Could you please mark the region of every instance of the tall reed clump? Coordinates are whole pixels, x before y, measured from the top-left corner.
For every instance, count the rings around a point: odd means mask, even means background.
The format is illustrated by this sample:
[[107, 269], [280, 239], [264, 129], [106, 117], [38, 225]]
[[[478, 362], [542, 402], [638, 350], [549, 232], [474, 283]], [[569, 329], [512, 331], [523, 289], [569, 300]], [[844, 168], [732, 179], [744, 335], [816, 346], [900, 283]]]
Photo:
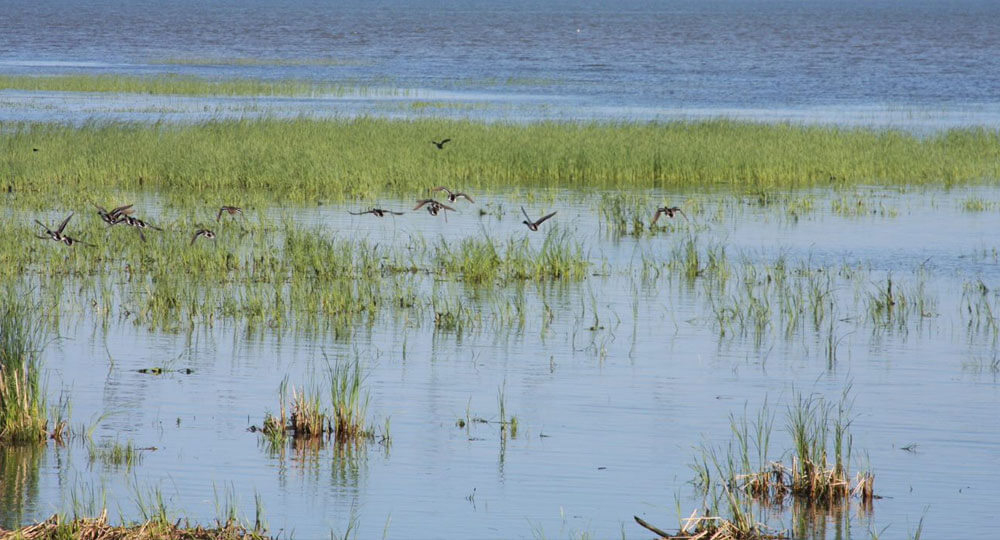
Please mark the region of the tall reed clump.
[[[46, 405], [40, 378], [41, 367], [38, 352], [39, 329], [30, 320], [27, 308], [17, 303], [10, 303], [0, 309], [0, 444], [11, 443], [15, 444], [38, 443], [45, 441], [47, 424]], [[7, 299], [15, 298], [8, 290]]]
[[[281, 446], [289, 436], [297, 439], [310, 438], [320, 438], [331, 432], [329, 417], [324, 411], [318, 391], [290, 386], [286, 376], [279, 385], [279, 414], [275, 416], [269, 413], [265, 415], [265, 419], [260, 431], [272, 446]], [[289, 392], [292, 397], [289, 401]]]
[[692, 467], [696, 473], [695, 483], [708, 493], [715, 493], [718, 499], [720, 490], [746, 495], [763, 504], [781, 504], [789, 495], [799, 502], [828, 507], [845, 504], [852, 497], [857, 497], [865, 508], [869, 507], [874, 499], [874, 475], [869, 471], [861, 471], [851, 478], [849, 467], [852, 449], [852, 437], [849, 431], [851, 420], [851, 400], [847, 388], [836, 403], [821, 396], [805, 396], [796, 392], [786, 411], [786, 428], [791, 444], [791, 465], [769, 459], [775, 414], [765, 404], [755, 418], [731, 416], [731, 428], [733, 439], [725, 450], [703, 447], [701, 459]]
[[299, 389], [290, 385], [285, 377], [279, 388], [279, 415], [267, 414], [261, 428], [251, 428], [261, 433], [273, 448], [281, 447], [289, 438], [297, 440], [334, 438], [337, 443], [355, 443], [375, 438], [375, 429], [368, 424], [367, 413], [369, 394], [363, 385], [364, 377], [358, 360], [341, 362], [329, 367], [327, 373], [330, 401], [329, 408], [325, 407], [319, 390]]

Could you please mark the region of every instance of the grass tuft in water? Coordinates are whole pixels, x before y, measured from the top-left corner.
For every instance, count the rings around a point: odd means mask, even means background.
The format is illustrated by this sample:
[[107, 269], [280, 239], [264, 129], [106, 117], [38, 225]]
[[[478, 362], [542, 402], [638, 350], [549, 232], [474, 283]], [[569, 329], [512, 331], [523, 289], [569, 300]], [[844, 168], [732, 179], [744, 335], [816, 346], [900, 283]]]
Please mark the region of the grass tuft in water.
[[765, 504], [780, 504], [789, 496], [800, 502], [822, 505], [827, 508], [845, 504], [852, 496], [858, 498], [864, 507], [869, 507], [874, 499], [874, 475], [869, 471], [861, 471], [852, 480], [849, 470], [852, 438], [849, 432], [851, 417], [849, 387], [837, 402], [831, 402], [820, 396], [805, 396], [796, 392], [786, 411], [786, 429], [792, 444], [791, 465], [768, 459], [775, 416], [765, 402], [755, 418], [731, 416], [730, 420], [733, 439], [724, 451], [702, 446], [701, 457], [692, 467], [696, 474], [695, 483], [718, 500], [722, 490], [751, 497], [755, 501]]
[[[368, 392], [363, 386], [364, 379], [359, 362], [355, 360], [348, 362], [340, 362], [330, 368], [328, 374], [330, 386], [330, 395], [332, 407], [333, 432], [337, 442], [342, 443], [355, 442], [374, 438], [374, 429], [367, 424], [367, 410], [370, 397]], [[388, 435], [388, 420], [385, 428]]]
[[[279, 387], [280, 406], [278, 415], [266, 414], [261, 428], [251, 427], [251, 431], [259, 431], [273, 450], [281, 449], [290, 437], [297, 441], [323, 439], [332, 436], [337, 443], [355, 443], [375, 439], [375, 429], [368, 424], [367, 415], [369, 395], [363, 384], [364, 379], [359, 362], [354, 360], [349, 362], [341, 362], [328, 368], [327, 381], [329, 386], [330, 408], [324, 407], [319, 390], [304, 390], [289, 385], [286, 377]], [[388, 446], [390, 440], [388, 419], [387, 418], [381, 440]]]

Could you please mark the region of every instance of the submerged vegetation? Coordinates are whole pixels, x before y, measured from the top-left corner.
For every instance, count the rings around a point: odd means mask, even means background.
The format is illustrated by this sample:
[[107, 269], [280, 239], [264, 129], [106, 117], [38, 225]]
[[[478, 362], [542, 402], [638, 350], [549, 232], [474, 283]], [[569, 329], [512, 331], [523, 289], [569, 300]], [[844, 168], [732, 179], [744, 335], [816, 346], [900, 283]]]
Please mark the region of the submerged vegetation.
[[139, 464], [142, 458], [142, 451], [150, 449], [137, 448], [132, 440], [123, 443], [117, 441], [106, 441], [98, 444], [88, 440], [88, 460], [92, 463], [98, 462], [109, 468], [120, 468], [127, 471], [132, 469], [133, 466]]

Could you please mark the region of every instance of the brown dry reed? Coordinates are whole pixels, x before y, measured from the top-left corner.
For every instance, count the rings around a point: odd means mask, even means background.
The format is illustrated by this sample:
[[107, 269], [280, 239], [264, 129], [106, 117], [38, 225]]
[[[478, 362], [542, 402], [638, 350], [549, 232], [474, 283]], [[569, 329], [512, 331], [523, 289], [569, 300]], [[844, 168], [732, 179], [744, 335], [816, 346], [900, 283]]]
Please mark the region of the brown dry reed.
[[104, 540], [262, 540], [272, 538], [263, 531], [249, 529], [232, 520], [212, 528], [201, 526], [181, 525], [180, 520], [173, 524], [155, 520], [129, 525], [113, 526], [108, 521], [105, 509], [97, 518], [79, 518], [68, 520], [55, 515], [45, 521], [15, 530], [0, 530], [0, 540], [65, 540], [69, 539]]

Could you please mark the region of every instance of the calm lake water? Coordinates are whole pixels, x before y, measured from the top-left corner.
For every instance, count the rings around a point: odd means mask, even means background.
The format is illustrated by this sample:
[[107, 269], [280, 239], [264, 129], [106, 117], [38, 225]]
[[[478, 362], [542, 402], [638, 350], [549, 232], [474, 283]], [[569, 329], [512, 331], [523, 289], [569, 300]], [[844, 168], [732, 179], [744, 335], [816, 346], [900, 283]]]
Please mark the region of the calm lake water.
[[[208, 115], [432, 115], [494, 119], [661, 119], [724, 116], [767, 121], [785, 120], [902, 127], [922, 131], [962, 125], [1000, 126], [1000, 38], [994, 22], [1000, 18], [1000, 4], [988, 1], [781, 1], [720, 1], [532, 2], [443, 1], [329, 2], [308, 1], [129, 2], [44, 0], [29, 4], [0, 1], [0, 74], [179, 74], [218, 78], [304, 79], [319, 82], [347, 81], [368, 88], [406, 89], [414, 94], [401, 101], [378, 99], [318, 99], [152, 100], [140, 97], [88, 96], [80, 104], [75, 96], [31, 95], [0, 91], [0, 119], [80, 120], [93, 116], [148, 120], [202, 118]], [[413, 109], [413, 99], [465, 104], [466, 108]], [[260, 65], [231, 65], [249, 59]]]
[[[91, 288], [65, 301], [58, 336], [43, 349], [48, 389], [71, 396], [73, 426], [94, 425], [93, 440], [152, 447], [131, 470], [90, 461], [82, 439], [36, 451], [0, 451], [0, 524], [7, 527], [105, 500], [113, 518], [140, 518], [135, 500], [159, 489], [172, 516], [210, 523], [230, 493], [251, 520], [258, 493], [272, 531], [300, 538], [325, 538], [357, 519], [361, 538], [602, 538], [650, 538], [631, 518], [637, 514], [668, 530], [704, 502], [690, 481], [699, 443], [726, 444], [730, 416], [769, 403], [777, 414], [773, 457], [790, 448], [782, 416], [795, 390], [836, 399], [849, 384], [854, 401], [852, 470], [872, 468], [878, 500], [871, 515], [849, 507], [846, 530], [824, 517], [806, 535], [821, 538], [908, 538], [924, 516], [924, 537], [991, 536], [1000, 499], [1000, 398], [997, 327], [969, 307], [998, 307], [1000, 277], [995, 230], [1000, 229], [1000, 189], [815, 192], [779, 196], [773, 204], [722, 194], [639, 193], [650, 209], [665, 200], [681, 204], [691, 216], [657, 235], [617, 235], [597, 212], [614, 193], [567, 193], [526, 204], [533, 216], [558, 207], [558, 215], [537, 234], [524, 230], [518, 208], [524, 194], [483, 194], [445, 222], [421, 212], [383, 220], [345, 213], [371, 204], [306, 208], [296, 217], [331, 237], [361, 237], [398, 250], [488, 235], [499, 240], [527, 237], [537, 247], [553, 227], [581, 245], [591, 266], [582, 282], [520, 283], [480, 288], [418, 272], [411, 283], [422, 294], [468, 305], [479, 321], [461, 332], [390, 310], [345, 334], [296, 328], [247, 330], [240, 321], [225, 320], [171, 333], [134, 324], [119, 305], [106, 325], [89, 307]], [[1000, 6], [992, 2], [625, 2], [432, 2], [33, 2], [0, 1], [0, 75], [123, 74], [347, 81], [367, 89], [357, 95], [290, 98], [221, 98], [0, 91], [0, 119], [79, 122], [89, 119], [194, 121], [215, 117], [379, 115], [404, 118], [428, 115], [495, 120], [634, 120], [719, 117], [890, 127], [926, 132], [954, 126], [1000, 127]], [[278, 385], [321, 382], [327, 362], [354, 358], [365, 367], [373, 421], [390, 418], [392, 446], [271, 450], [249, 428], [278, 407]], [[803, 323], [786, 332], [776, 306], [764, 331], [718, 318], [719, 307], [745, 305], [738, 286], [749, 264], [765, 275], [781, 264], [801, 279], [823, 275], [837, 309], [821, 329]], [[736, 275], [722, 293], [667, 268], [691, 238], [702, 254], [724, 248]], [[888, 322], [870, 314], [870, 305], [890, 278], [918, 309]], [[503, 438], [495, 423], [456, 427], [459, 417], [497, 419], [500, 390], [520, 425], [518, 436]], [[135, 200], [154, 224], [177, 219], [162, 202], [138, 193]], [[778, 528], [792, 527], [796, 515], [788, 508], [759, 516]], [[524, 325], [506, 319], [503, 309], [524, 300]], [[163, 365], [195, 371], [154, 376], [136, 370]], [[123, 272], [115, 269], [108, 281], [128, 291]], [[100, 230], [92, 214], [73, 225]], [[408, 210], [411, 201], [381, 201], [384, 206]]]

